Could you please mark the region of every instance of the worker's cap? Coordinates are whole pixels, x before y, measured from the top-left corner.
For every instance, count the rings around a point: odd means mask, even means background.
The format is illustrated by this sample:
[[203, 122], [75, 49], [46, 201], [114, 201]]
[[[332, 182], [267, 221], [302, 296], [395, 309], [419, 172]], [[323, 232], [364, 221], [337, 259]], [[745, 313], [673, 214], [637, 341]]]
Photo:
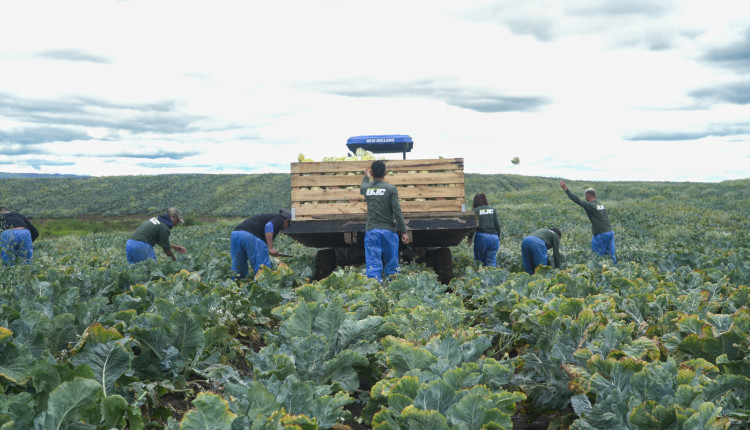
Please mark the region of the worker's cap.
[[4, 206], [0, 206], [0, 211], [9, 211], [9, 209], [8, 208]]
[[176, 217], [180, 223], [184, 223], [184, 222], [181, 211], [177, 208], [176, 207], [172, 207], [167, 210], [168, 215]]
[[591, 193], [595, 194], [595, 189], [593, 188], [589, 188], [585, 190], [585, 193]]
[[290, 211], [286, 209], [280, 209], [279, 212], [280, 215], [289, 221], [290, 226], [291, 225], [292, 217], [292, 215]]

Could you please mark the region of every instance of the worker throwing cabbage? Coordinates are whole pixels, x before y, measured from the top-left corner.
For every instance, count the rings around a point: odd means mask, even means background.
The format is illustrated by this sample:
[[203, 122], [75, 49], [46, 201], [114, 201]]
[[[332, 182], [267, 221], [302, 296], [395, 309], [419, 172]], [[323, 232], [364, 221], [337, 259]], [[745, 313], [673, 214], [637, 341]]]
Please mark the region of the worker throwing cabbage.
[[610, 224], [607, 212], [604, 205], [596, 199], [596, 191], [592, 188], [585, 190], [585, 201], [583, 201], [569, 190], [564, 180], [560, 180], [560, 185], [570, 199], [584, 209], [592, 225], [592, 236], [591, 247], [593, 252], [600, 256], [609, 255], [615, 265], [617, 262], [615, 251], [615, 243], [614, 232]]

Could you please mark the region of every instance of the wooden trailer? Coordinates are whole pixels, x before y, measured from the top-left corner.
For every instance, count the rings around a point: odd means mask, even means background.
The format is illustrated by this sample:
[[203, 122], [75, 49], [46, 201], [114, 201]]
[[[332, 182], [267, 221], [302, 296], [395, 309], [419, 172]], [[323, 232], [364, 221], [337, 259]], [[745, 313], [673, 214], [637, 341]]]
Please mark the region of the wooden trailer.
[[[364, 238], [367, 210], [364, 196], [359, 193], [364, 168], [371, 166], [372, 160], [355, 161], [302, 162], [291, 164], [291, 207], [293, 218], [292, 225], [283, 232], [304, 245], [321, 249], [317, 254], [315, 279], [321, 279], [327, 276], [338, 266], [364, 263]], [[453, 276], [452, 254], [448, 247], [458, 245], [476, 226], [475, 212], [465, 212], [463, 158], [447, 158], [445, 159], [385, 160], [388, 172], [385, 180], [397, 187], [401, 206], [411, 243], [400, 247], [401, 258], [407, 261], [414, 260], [424, 262], [435, 270], [441, 282], [447, 283]]]

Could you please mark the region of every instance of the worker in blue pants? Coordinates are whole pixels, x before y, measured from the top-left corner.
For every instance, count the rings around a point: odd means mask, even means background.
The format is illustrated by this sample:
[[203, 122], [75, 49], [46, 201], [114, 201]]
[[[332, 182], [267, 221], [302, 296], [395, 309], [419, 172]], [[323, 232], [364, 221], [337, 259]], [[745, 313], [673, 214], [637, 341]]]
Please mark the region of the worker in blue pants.
[[371, 164], [371, 168], [365, 168], [361, 186], [360, 193], [365, 196], [367, 207], [367, 218], [365, 230], [365, 247], [366, 277], [377, 279], [382, 284], [384, 272], [386, 278], [400, 271], [398, 260], [399, 234], [403, 243], [408, 244], [410, 239], [407, 233], [404, 219], [398, 198], [398, 192], [395, 186], [385, 182], [386, 166], [383, 161], [377, 160]]
[[30, 264], [33, 256], [33, 247], [32, 243], [39, 235], [38, 231], [27, 217], [19, 213], [10, 211], [4, 207], [0, 207], [0, 244], [0, 254], [4, 263], [11, 266], [19, 263]]
[[615, 251], [614, 231], [610, 223], [605, 205], [597, 200], [596, 191], [592, 188], [585, 189], [585, 201], [583, 201], [569, 190], [565, 181], [561, 179], [560, 183], [561, 187], [569, 198], [584, 209], [592, 225], [592, 236], [591, 247], [593, 252], [600, 256], [609, 255], [613, 263], [617, 264], [617, 259]]
[[291, 223], [291, 211], [282, 208], [277, 214], [259, 214], [245, 220], [235, 228], [230, 237], [230, 252], [232, 260], [232, 270], [237, 273], [239, 279], [244, 278], [249, 275], [249, 268], [251, 265], [256, 275], [262, 266], [273, 267], [269, 256], [279, 256], [280, 254], [273, 244], [274, 239], [280, 231], [288, 227]]
[[489, 207], [485, 193], [479, 193], [474, 196], [473, 207], [477, 221], [477, 228], [469, 234], [467, 242], [470, 247], [474, 240], [474, 260], [481, 262], [484, 266], [497, 267], [496, 258], [499, 247], [500, 226], [497, 213], [494, 208]]
[[164, 253], [174, 261], [178, 261], [173, 251], [183, 254], [187, 252], [186, 248], [180, 245], [172, 244], [170, 241], [171, 229], [175, 226], [184, 222], [181, 211], [177, 208], [171, 207], [163, 215], [152, 218], [144, 222], [134, 231], [129, 240], [127, 240], [125, 249], [127, 262], [133, 264], [147, 260], [157, 260], [153, 247], [158, 244], [163, 249]]
[[548, 265], [548, 250], [553, 248], [554, 266], [559, 269], [561, 265], [561, 259], [559, 251], [560, 240], [562, 236], [561, 230], [555, 228], [551, 229], [539, 229], [524, 238], [521, 245], [523, 269], [532, 276], [539, 265]]

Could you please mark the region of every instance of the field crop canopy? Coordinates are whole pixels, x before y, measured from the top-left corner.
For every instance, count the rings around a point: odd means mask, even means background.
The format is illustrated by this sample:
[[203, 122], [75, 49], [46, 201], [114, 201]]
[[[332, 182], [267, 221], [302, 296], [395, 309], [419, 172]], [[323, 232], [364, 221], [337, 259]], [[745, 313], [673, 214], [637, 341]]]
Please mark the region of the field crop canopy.
[[[189, 250], [174, 263], [157, 248], [157, 260], [127, 265], [124, 250], [129, 231], [40, 238], [35, 243], [32, 265], [0, 266], [0, 427], [11, 429], [117, 428], [212, 429], [506, 429], [544, 426], [562, 429], [741, 429], [750, 426], [750, 230], [748, 219], [750, 180], [703, 184], [568, 182], [574, 193], [594, 185], [609, 214], [617, 239], [618, 265], [590, 253], [591, 226], [583, 211], [562, 193], [556, 180], [505, 175], [467, 175], [467, 199], [482, 191], [499, 214], [502, 230], [497, 268], [478, 267], [466, 242], [452, 249], [455, 277], [446, 286], [422, 263], [402, 261], [402, 272], [383, 285], [364, 276], [363, 267], [340, 267], [324, 280], [311, 281], [317, 249], [306, 248], [280, 233], [274, 247], [294, 258], [277, 259], [275, 268], [263, 268], [255, 279], [233, 280], [228, 235], [246, 215], [245, 203], [211, 200], [210, 213], [186, 212], [215, 219], [173, 229], [171, 239]], [[542, 226], [562, 229], [563, 268], [539, 267], [532, 277], [521, 269], [520, 244], [524, 236]], [[147, 185], [125, 177], [124, 183], [107, 189], [112, 201], [107, 210], [124, 214], [148, 212], [117, 192]], [[226, 190], [204, 198], [216, 199], [246, 179], [218, 177], [215, 186]], [[276, 198], [289, 179], [277, 174], [268, 181]], [[37, 191], [60, 195], [66, 183], [45, 182]], [[186, 176], [186, 182], [210, 191], [208, 179]], [[86, 191], [117, 180], [81, 181]], [[93, 210], [65, 206], [63, 213], [80, 214]], [[31, 212], [33, 196], [20, 211]], [[39, 206], [45, 217], [53, 210]]]

